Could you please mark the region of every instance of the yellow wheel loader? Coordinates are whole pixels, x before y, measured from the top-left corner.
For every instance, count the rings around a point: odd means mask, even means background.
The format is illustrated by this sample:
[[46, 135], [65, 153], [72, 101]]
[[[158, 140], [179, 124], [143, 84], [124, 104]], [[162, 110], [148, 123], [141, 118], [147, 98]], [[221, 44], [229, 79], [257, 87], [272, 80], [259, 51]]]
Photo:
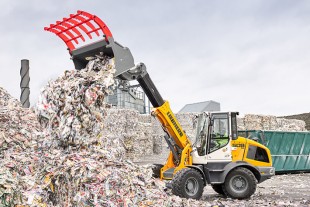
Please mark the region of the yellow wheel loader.
[[[129, 49], [116, 42], [113, 37], [111, 32], [105, 23], [98, 17], [84, 11], [79, 11], [57, 22], [44, 29], [47, 31], [53, 32], [63, 40], [66, 44], [76, 69], [80, 69], [84, 68], [88, 62], [89, 58], [98, 55], [103, 55], [108, 56], [114, 59], [116, 70], [115, 77], [123, 81], [137, 80], [153, 106], [152, 115], [158, 119], [165, 133], [165, 139], [170, 149], [170, 153], [164, 165], [154, 165], [153, 171], [153, 175], [161, 179], [168, 180], [167, 186], [171, 188], [173, 193], [181, 197], [199, 199], [202, 195], [204, 186], [211, 185], [216, 192], [233, 198], [242, 199], [250, 197], [255, 192], [257, 183], [260, 183], [274, 175], [274, 170], [269, 149], [255, 141], [238, 136], [237, 127], [237, 112], [206, 112], [198, 115], [195, 121], [197, 129], [197, 134], [193, 144], [189, 139], [171, 110], [168, 102], [163, 99], [151, 79], [143, 63], [135, 64], [133, 57]], [[98, 41], [79, 47], [75, 47], [81, 42], [86, 41], [85, 37], [91, 39], [95, 35], [104, 37]]]

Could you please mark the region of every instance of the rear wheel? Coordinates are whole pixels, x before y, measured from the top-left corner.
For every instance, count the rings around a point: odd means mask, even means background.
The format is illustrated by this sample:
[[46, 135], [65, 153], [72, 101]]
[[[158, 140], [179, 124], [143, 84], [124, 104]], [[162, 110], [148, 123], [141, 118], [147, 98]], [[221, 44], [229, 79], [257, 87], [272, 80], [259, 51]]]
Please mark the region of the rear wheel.
[[223, 184], [214, 184], [212, 185], [211, 185], [214, 191], [218, 193], [218, 194], [225, 195], [225, 194], [222, 188]]
[[248, 198], [254, 194], [256, 190], [257, 182], [255, 177], [253, 173], [248, 169], [242, 167], [238, 167], [230, 172], [226, 177], [224, 185], [222, 189], [226, 195], [232, 198], [243, 199]]
[[159, 178], [160, 176], [160, 171], [163, 166], [162, 164], [153, 164], [152, 168], [153, 174], [151, 175], [155, 178]]
[[184, 168], [176, 173], [173, 178], [172, 181], [172, 193], [176, 195], [185, 198], [200, 199], [202, 195], [204, 186], [204, 183], [202, 175], [197, 170], [189, 168]]

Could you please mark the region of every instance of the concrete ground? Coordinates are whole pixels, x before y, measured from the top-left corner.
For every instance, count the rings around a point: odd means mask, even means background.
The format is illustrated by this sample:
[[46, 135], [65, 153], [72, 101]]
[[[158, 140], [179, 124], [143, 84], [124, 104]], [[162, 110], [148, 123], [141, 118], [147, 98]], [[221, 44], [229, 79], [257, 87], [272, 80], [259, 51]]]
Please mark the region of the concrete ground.
[[[205, 206], [247, 206], [245, 207], [252, 206], [310, 206], [310, 173], [302, 173], [300, 174], [291, 174], [277, 175], [266, 181], [257, 185], [257, 189], [254, 195], [250, 199], [242, 200], [238, 200], [227, 198], [223, 196], [218, 194], [213, 190], [211, 186], [206, 186], [202, 197], [198, 205], [192, 203], [188, 206], [201, 206], [204, 200], [206, 204]], [[137, 162], [138, 164], [142, 164], [163, 163], [165, 155], [164, 156], [153, 156], [145, 158], [141, 162]]]
[[202, 200], [208, 201], [208, 202], [212, 201], [216, 203], [221, 203], [225, 206], [310, 206], [310, 173], [306, 173], [304, 174], [295, 174], [277, 175], [270, 179], [264, 182], [257, 185], [257, 189], [254, 195], [250, 199], [244, 200], [235, 200], [223, 197], [214, 192], [211, 186], [206, 186], [203, 195]]

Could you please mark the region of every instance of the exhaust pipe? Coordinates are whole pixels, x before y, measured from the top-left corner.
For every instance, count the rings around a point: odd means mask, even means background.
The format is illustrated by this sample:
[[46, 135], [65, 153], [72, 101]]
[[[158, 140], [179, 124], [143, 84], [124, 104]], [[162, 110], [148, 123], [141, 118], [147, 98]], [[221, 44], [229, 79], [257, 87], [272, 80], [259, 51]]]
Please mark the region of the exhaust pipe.
[[21, 79], [20, 86], [21, 90], [20, 101], [22, 103], [22, 107], [25, 108], [29, 108], [30, 106], [29, 96], [30, 94], [29, 84], [30, 80], [29, 73], [29, 60], [25, 59], [22, 59], [21, 62], [21, 67], [20, 71]]

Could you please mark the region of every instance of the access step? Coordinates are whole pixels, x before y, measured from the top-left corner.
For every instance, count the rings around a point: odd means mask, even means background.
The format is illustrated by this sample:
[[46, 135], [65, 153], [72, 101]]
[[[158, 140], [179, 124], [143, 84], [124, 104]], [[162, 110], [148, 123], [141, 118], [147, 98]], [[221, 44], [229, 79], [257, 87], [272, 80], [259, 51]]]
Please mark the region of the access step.
[[175, 168], [171, 168], [167, 169], [167, 170], [163, 172], [163, 177], [166, 179], [172, 179], [173, 177], [173, 175]]

